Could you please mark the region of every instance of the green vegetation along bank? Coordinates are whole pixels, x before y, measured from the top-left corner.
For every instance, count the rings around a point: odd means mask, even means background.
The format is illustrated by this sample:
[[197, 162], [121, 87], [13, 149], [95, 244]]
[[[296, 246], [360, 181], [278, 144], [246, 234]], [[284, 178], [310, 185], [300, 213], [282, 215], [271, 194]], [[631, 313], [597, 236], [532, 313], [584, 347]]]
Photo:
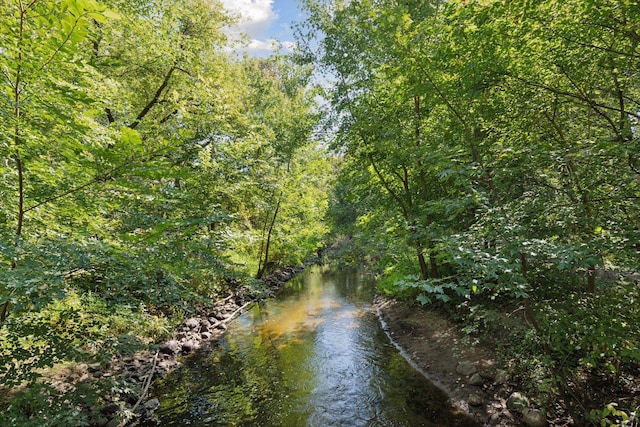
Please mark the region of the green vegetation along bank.
[[489, 0], [406, 1], [376, 0], [334, 1], [304, 0], [309, 18], [299, 32], [314, 41], [300, 44], [317, 68], [333, 79], [325, 95], [333, 107], [329, 125], [337, 135], [332, 147], [344, 158], [329, 207], [336, 239], [342, 239], [347, 257], [359, 264], [368, 259], [384, 276], [379, 291], [446, 312], [461, 325], [471, 342], [483, 338], [505, 344], [500, 353], [528, 396], [534, 395], [552, 420], [557, 413], [566, 413], [575, 425], [632, 425], [638, 421], [640, 360], [639, 248], [640, 234], [640, 66], [640, 10], [636, 2], [623, 0], [515, 1]]
[[176, 326], [213, 302], [235, 295], [247, 301], [269, 292], [263, 281], [281, 265], [297, 265], [316, 253], [326, 230], [323, 220], [333, 164], [312, 134], [318, 118], [310, 66], [297, 64], [289, 57], [239, 58], [225, 30], [234, 21], [219, 3], [206, 0], [152, 1], [108, 0], [9, 0], [0, 3], [0, 426], [86, 426], [100, 420], [103, 400], [139, 396], [143, 382], [109, 373], [114, 361], [131, 360], [135, 365], [139, 351], [153, 352], [172, 336]]

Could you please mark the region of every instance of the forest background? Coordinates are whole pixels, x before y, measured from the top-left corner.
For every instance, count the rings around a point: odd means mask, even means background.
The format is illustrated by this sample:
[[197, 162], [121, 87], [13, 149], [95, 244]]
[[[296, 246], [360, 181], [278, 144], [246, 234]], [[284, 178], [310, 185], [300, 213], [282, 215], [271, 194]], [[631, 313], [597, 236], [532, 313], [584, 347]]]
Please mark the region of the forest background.
[[[95, 383], [62, 399], [41, 378], [44, 369], [69, 361], [106, 360], [171, 336], [173, 326], [198, 305], [234, 292], [258, 297], [265, 289], [259, 279], [281, 265], [299, 264], [327, 245], [342, 263], [368, 264], [381, 274], [380, 291], [444, 311], [459, 320], [471, 339], [507, 336], [503, 356], [518, 379], [552, 411], [564, 411], [585, 424], [631, 423], [638, 406], [640, 349], [638, 272], [640, 195], [640, 50], [640, 7], [632, 0], [462, 1], [303, 1], [308, 20], [299, 26], [299, 48], [292, 54], [257, 59], [233, 55], [224, 29], [234, 21], [218, 3], [202, 0], [161, 1], [13, 0], [0, 4], [0, 361], [3, 388], [22, 387], [3, 402], [2, 417], [17, 425], [87, 425], [93, 415], [77, 411], [78, 400], [92, 401], [127, 384]], [[324, 89], [311, 84], [314, 74], [329, 77]]]

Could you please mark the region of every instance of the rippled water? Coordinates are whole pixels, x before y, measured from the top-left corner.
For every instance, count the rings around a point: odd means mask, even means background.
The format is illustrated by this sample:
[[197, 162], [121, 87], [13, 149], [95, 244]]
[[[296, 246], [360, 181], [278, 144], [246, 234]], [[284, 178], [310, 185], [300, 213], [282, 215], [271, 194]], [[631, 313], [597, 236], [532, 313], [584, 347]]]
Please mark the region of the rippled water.
[[375, 283], [367, 276], [357, 272], [340, 272], [315, 266], [288, 283], [276, 298], [253, 308], [233, 322], [222, 340], [185, 361], [185, 366], [155, 386], [154, 394], [162, 402], [157, 414], [161, 425], [166, 426], [472, 426], [477, 425], [448, 405], [446, 396], [412, 368], [389, 341], [371, 307]]

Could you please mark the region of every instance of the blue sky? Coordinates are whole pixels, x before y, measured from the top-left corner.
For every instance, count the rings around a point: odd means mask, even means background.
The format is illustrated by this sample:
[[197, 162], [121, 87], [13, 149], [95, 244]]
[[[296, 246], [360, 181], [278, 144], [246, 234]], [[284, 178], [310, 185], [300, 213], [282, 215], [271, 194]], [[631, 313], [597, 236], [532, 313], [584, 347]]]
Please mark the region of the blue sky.
[[291, 26], [294, 21], [300, 21], [302, 17], [297, 0], [222, 0], [223, 5], [232, 12], [242, 15], [240, 23], [235, 30], [247, 35], [249, 39], [248, 46], [242, 49], [254, 55], [267, 55], [274, 50], [278, 42], [288, 51], [293, 47], [294, 39]]

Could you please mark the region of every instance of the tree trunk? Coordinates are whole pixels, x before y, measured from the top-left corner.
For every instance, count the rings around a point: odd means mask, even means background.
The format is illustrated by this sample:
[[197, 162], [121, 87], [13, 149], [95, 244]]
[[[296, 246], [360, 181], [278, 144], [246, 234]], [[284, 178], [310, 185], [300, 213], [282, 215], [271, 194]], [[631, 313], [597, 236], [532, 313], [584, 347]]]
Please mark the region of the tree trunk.
[[421, 278], [426, 281], [429, 277], [429, 273], [423, 252], [421, 246], [418, 242], [417, 244], [417, 255], [420, 267], [421, 273]]
[[[18, 211], [16, 232], [16, 236], [20, 237], [22, 234], [25, 213], [24, 204], [24, 177], [23, 162], [18, 153], [16, 153], [16, 165], [18, 176]], [[16, 140], [19, 138], [16, 134]]]
[[[25, 213], [24, 204], [24, 167], [19, 148], [21, 141], [21, 124], [20, 122], [22, 114], [21, 105], [22, 83], [22, 60], [23, 62], [22, 42], [24, 31], [26, 10], [20, 3], [19, 37], [18, 42], [17, 66], [15, 77], [15, 81], [12, 82], [13, 86], [13, 98], [14, 106], [13, 113], [15, 122], [14, 129], [13, 140], [15, 148], [15, 161], [18, 178], [18, 206], [16, 232], [16, 237], [19, 238], [22, 234]], [[9, 311], [9, 300], [2, 304], [0, 311], [0, 323], [4, 323]], [[17, 268], [17, 261], [14, 257], [11, 264], [12, 269]]]
[[0, 325], [2, 322], [3, 324], [6, 319], [9, 305], [9, 301], [8, 301], [3, 304], [2, 303], [2, 308], [0, 314]]
[[432, 250], [429, 255], [431, 278], [435, 279], [439, 279], [439, 274], [437, 265], [437, 261], [435, 255]]
[[595, 265], [588, 267], [587, 274], [587, 288], [586, 290], [588, 295], [593, 295], [595, 292], [595, 287], [596, 269]]
[[264, 259], [259, 261], [259, 269], [256, 276], [257, 279], [261, 279], [263, 277], [266, 270], [269, 259], [269, 253], [272, 234], [279, 210], [281, 202], [281, 196], [277, 200], [276, 208], [270, 223], [267, 235], [267, 238], [264, 251]]
[[[414, 111], [416, 116], [416, 120], [414, 134], [416, 147], [421, 148], [421, 107], [420, 96], [414, 96]], [[423, 169], [423, 162], [418, 158], [417, 162], [419, 175], [419, 179], [423, 197], [427, 198], [428, 188], [427, 181]], [[429, 256], [430, 272], [431, 278], [439, 278], [436, 259], [430, 244], [429, 245]], [[426, 265], [424, 270], [421, 263], [421, 270], [424, 279], [426, 277], [425, 273]], [[426, 224], [428, 227], [431, 223], [431, 220], [427, 215], [426, 220]]]
[[[524, 298], [524, 305], [525, 321], [531, 325], [538, 333], [539, 331], [539, 325], [535, 314], [531, 306], [530, 302], [530, 298], [528, 296]], [[528, 268], [528, 264], [525, 253], [520, 252], [519, 256], [521, 263], [521, 274], [526, 281]]]

